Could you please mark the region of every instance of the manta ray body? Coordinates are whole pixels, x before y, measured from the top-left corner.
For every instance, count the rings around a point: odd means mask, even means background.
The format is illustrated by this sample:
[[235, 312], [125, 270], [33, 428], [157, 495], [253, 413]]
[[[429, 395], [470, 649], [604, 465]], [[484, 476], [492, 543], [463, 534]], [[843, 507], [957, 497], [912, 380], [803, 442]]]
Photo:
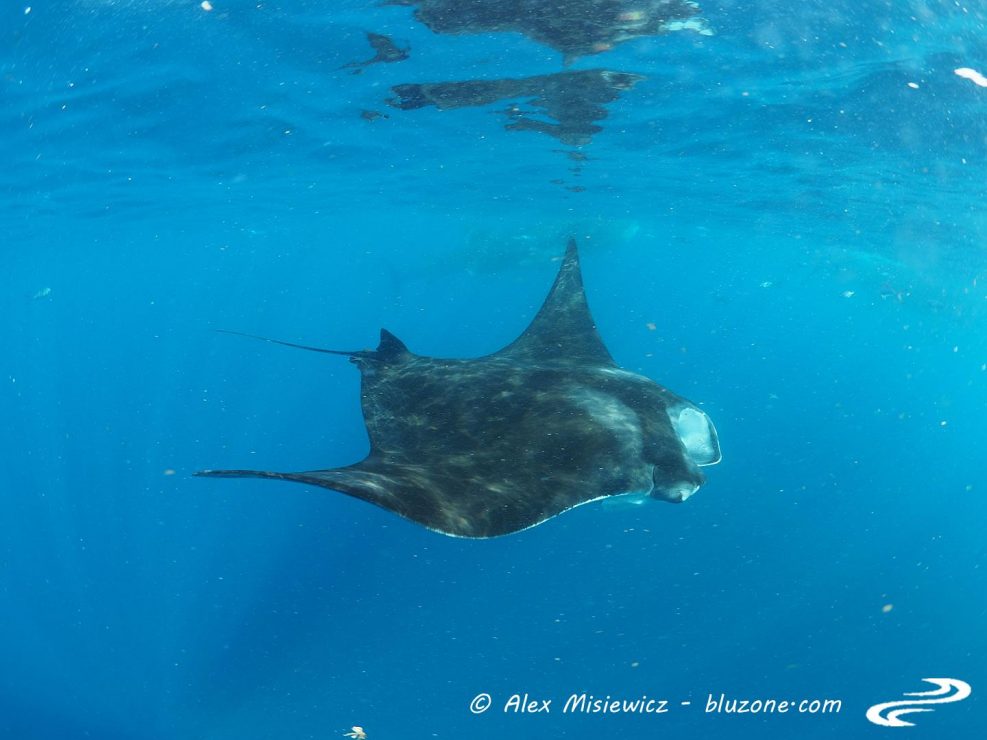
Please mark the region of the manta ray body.
[[624, 494], [676, 502], [686, 501], [705, 480], [699, 468], [721, 460], [716, 430], [704, 411], [649, 379], [618, 367], [599, 337], [586, 301], [575, 241], [570, 242], [553, 287], [536, 317], [518, 339], [495, 354], [473, 359], [442, 359], [414, 354], [395, 336], [383, 329], [377, 349], [346, 352], [269, 341], [348, 357], [361, 371], [361, 402], [371, 449], [366, 459], [345, 467], [294, 473], [245, 470], [205, 470], [196, 475], [215, 477], [257, 477], [298, 482], [338, 491], [377, 505], [435, 531], [458, 537], [488, 538], [528, 529], [580, 504]]

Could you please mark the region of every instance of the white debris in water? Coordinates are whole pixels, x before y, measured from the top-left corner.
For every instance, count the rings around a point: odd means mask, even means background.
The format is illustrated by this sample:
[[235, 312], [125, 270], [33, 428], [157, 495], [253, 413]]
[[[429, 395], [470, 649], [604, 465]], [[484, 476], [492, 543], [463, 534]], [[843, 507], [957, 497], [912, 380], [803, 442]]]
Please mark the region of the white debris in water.
[[847, 290], [842, 293], [841, 294], [842, 297], [847, 298], [851, 298], [855, 295], [855, 291], [851, 290]]
[[711, 36], [715, 34], [703, 18], [690, 18], [685, 20], [668, 21], [662, 24], [661, 29], [666, 32], [673, 32], [687, 30], [694, 31], [705, 36]]
[[955, 69], [954, 72], [956, 75], [969, 80], [981, 87], [987, 87], [987, 78], [979, 72], [971, 68], [964, 67]]
[[912, 82], [908, 82], [907, 85], [910, 88], [914, 89], [918, 89], [919, 87], [918, 83]]
[[30, 14], [32, 10], [32, 6], [26, 6], [24, 9], [24, 15], [26, 15]]
[[213, 10], [213, 6], [209, 0], [203, 0], [200, 5], [200, 6], [204, 11], [208, 12]]

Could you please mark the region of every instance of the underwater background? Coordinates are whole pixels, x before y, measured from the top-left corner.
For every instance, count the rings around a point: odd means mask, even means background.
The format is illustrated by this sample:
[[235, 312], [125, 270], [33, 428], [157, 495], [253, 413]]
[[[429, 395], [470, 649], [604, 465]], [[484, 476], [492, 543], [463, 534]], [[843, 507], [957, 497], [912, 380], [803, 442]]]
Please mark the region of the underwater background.
[[[434, 33], [408, 5], [361, 1], [7, 0], [0, 5], [0, 620], [0, 737], [13, 739], [334, 738], [361, 726], [369, 738], [852, 738], [899, 732], [866, 721], [867, 707], [930, 688], [924, 677], [955, 677], [973, 686], [971, 698], [908, 717], [913, 737], [979, 737], [987, 730], [987, 557], [984, 447], [987, 404], [987, 89], [963, 69], [987, 71], [987, 8], [977, 2], [702, 2], [711, 36], [689, 29], [631, 39], [574, 59], [519, 32]], [[517, 337], [545, 298], [569, 235], [579, 240], [587, 295], [601, 334], [617, 362], [700, 404], [717, 425], [724, 458], [686, 505], [611, 509], [591, 503], [520, 534], [485, 541], [446, 538], [340, 493], [266, 481], [193, 479], [195, 470], [223, 467], [304, 470], [350, 464], [367, 454], [356, 370], [344, 360], [214, 333], [223, 328], [340, 349], [372, 346], [384, 325], [417, 352], [455, 358], [489, 354]], [[522, 126], [504, 101], [454, 109], [394, 107], [392, 86], [451, 80], [513, 78], [606, 68], [644, 77], [608, 102], [591, 135], [554, 137], [544, 111]], [[740, 699], [841, 699], [838, 714], [706, 714], [708, 695]], [[669, 699], [663, 715], [560, 713], [567, 696]], [[409, 58], [347, 68], [373, 56], [366, 30], [390, 36]], [[554, 700], [550, 715], [502, 711], [512, 694]], [[491, 710], [473, 715], [469, 702], [488, 692]]]

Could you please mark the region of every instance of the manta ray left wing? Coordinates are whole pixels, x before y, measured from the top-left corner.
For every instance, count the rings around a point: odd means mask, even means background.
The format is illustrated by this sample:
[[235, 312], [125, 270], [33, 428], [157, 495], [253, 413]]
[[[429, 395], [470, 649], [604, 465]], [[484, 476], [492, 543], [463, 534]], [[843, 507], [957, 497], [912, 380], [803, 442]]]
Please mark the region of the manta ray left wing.
[[451, 536], [473, 538], [490, 538], [527, 529], [580, 504], [602, 497], [601, 488], [615, 493], [625, 489], [627, 483], [614, 479], [613, 469], [606, 473], [597, 463], [595, 470], [580, 470], [569, 465], [566, 470], [555, 471], [551, 481], [545, 480], [553, 471], [537, 466], [519, 471], [516, 465], [494, 465], [492, 470], [480, 463], [464, 464], [462, 460], [445, 465], [433, 460], [411, 463], [389, 461], [386, 456], [375, 452], [359, 463], [342, 468], [295, 473], [243, 470], [203, 471], [195, 475], [210, 477], [254, 477], [298, 482], [341, 492], [376, 505], [435, 531]]

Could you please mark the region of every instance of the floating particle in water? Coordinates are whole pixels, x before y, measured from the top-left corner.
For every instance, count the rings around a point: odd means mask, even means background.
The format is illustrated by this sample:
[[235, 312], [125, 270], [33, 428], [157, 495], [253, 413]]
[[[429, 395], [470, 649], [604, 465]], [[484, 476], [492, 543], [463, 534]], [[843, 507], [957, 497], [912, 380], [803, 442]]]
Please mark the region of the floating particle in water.
[[847, 298], [851, 298], [855, 295], [855, 291], [851, 290], [847, 290], [842, 293], [841, 294], [842, 297]]
[[367, 735], [365, 731], [362, 727], [358, 726], [353, 726], [349, 732], [343, 733], [345, 737], [351, 738], [354, 740], [367, 740]]
[[886, 614], [891, 612], [894, 609], [893, 604], [889, 603], [882, 605], [882, 613]]
[[657, 328], [656, 324], [653, 322], [649, 322], [645, 324], [647, 325], [646, 326], [649, 331], [655, 331]]
[[978, 86], [983, 87], [987, 87], [987, 77], [972, 68], [955, 68], [954, 73], [958, 76], [971, 81]]
[[200, 5], [200, 6], [204, 11], [208, 12], [213, 10], [213, 6], [209, 0], [203, 0]]

